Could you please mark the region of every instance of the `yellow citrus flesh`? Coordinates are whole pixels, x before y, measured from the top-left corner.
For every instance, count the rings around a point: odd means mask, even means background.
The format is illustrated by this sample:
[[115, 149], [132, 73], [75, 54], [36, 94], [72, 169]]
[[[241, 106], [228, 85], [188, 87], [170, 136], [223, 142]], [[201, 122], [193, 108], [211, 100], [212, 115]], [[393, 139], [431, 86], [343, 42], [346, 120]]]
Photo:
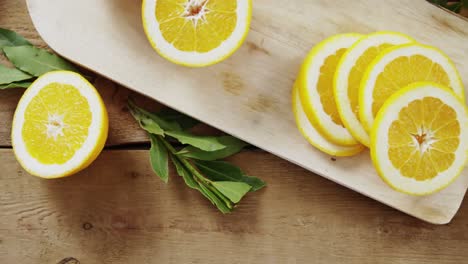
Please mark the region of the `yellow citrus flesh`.
[[437, 49], [419, 44], [407, 44], [393, 47], [386, 50], [377, 57], [368, 68], [361, 83], [359, 93], [359, 109], [360, 119], [367, 131], [370, 131], [374, 118], [386, 100], [397, 91], [406, 86], [416, 82], [434, 82], [450, 88], [462, 99], [464, 99], [464, 88], [458, 73], [455, 67], [448, 57]]
[[405, 193], [420, 195], [432, 193], [445, 187], [458, 176], [466, 163], [468, 147], [467, 143], [468, 117], [465, 106], [449, 89], [434, 83], [415, 83], [390, 97], [379, 113], [372, 131], [371, 155], [380, 175], [393, 187]]
[[308, 119], [305, 113], [299, 98], [299, 94], [298, 90], [295, 85], [292, 94], [292, 104], [296, 122], [298, 128], [302, 135], [311, 145], [315, 147], [321, 151], [330, 155], [339, 157], [352, 156], [358, 154], [365, 148], [361, 145], [351, 146], [343, 146], [335, 144], [331, 142], [321, 134], [315, 127]]
[[44, 164], [62, 164], [69, 160], [83, 144], [88, 135], [88, 129], [91, 123], [92, 117], [87, 100], [81, 95], [77, 89], [70, 85], [55, 83], [51, 83], [44, 87], [28, 105], [25, 112], [25, 121], [22, 132], [22, 136], [27, 149], [30, 154], [40, 162]]
[[349, 132], [345, 127], [339, 113], [336, 102], [334, 92], [334, 78], [337, 67], [343, 55], [347, 50], [351, 46], [363, 36], [359, 34], [341, 34], [329, 38], [323, 41], [311, 50], [307, 56], [301, 68], [297, 81], [301, 101], [305, 112], [310, 121], [320, 132], [327, 139], [334, 144], [345, 146], [355, 146], [360, 144]]
[[142, 18], [145, 32], [154, 49], [163, 57], [175, 63], [187, 66], [198, 67], [214, 64], [227, 58], [240, 47], [247, 35], [251, 19], [251, 0], [143, 0], [142, 7]]
[[414, 55], [412, 56], [406, 56], [400, 57], [394, 60], [386, 66], [384, 71], [379, 76], [376, 82], [373, 94], [373, 99], [372, 110], [375, 116], [388, 97], [398, 90], [412, 83], [420, 81], [432, 81], [446, 86], [450, 86], [448, 75], [441, 65], [432, 61], [428, 58], [420, 55]]
[[399, 116], [397, 120], [393, 121], [388, 132], [389, 156], [393, 165], [398, 168], [403, 176], [413, 178], [419, 181], [433, 178], [439, 173], [444, 171], [450, 167], [455, 159], [455, 150], [459, 147], [460, 125], [455, 112], [451, 107], [443, 103], [440, 99], [428, 96], [421, 99], [415, 100], [410, 103], [399, 112]]
[[351, 104], [352, 110], [357, 117], [359, 113], [359, 88], [364, 72], [373, 60], [384, 50], [392, 46], [393, 45], [387, 44], [383, 44], [378, 46], [369, 48], [363, 54], [358, 60], [355, 65], [351, 70], [348, 80], [349, 85], [348, 92], [348, 98]]
[[347, 49], [343, 48], [336, 51], [336, 53], [326, 58], [324, 63], [320, 70], [320, 76], [318, 80], [317, 86], [317, 90], [320, 97], [320, 100], [323, 106], [324, 110], [330, 117], [334, 123], [343, 127], [344, 127], [343, 123], [339, 115], [338, 110], [336, 106], [334, 95], [332, 87], [333, 87], [333, 80], [335, 72], [337, 66], [339, 61]]
[[[206, 52], [217, 47], [231, 35], [237, 23], [237, 16], [236, 12], [237, 6], [237, 1], [215, 0], [196, 1], [178, 0], [158, 0], [156, 4], [156, 18], [160, 24], [160, 29], [167, 42], [172, 43], [174, 47], [182, 51], [187, 51]], [[193, 2], [192, 6], [189, 2]], [[198, 19], [199, 15], [202, 18]]]
[[16, 157], [27, 172], [43, 178], [57, 178], [71, 175], [87, 167], [99, 154], [103, 148], [107, 137], [108, 125], [108, 119], [106, 110], [101, 98], [93, 86], [85, 79], [76, 73], [64, 71], [58, 71], [45, 74], [36, 80], [25, 93], [19, 103], [14, 118], [12, 132], [12, 141]]
[[334, 77], [334, 93], [336, 102], [341, 119], [346, 127], [355, 139], [365, 146], [369, 146], [370, 140], [368, 133], [362, 125], [359, 116], [359, 90], [365, 71], [376, 57], [385, 50], [396, 45], [400, 45], [413, 42], [411, 38], [400, 33], [394, 32], [381, 31], [365, 36], [350, 48], [349, 48], [340, 61]]

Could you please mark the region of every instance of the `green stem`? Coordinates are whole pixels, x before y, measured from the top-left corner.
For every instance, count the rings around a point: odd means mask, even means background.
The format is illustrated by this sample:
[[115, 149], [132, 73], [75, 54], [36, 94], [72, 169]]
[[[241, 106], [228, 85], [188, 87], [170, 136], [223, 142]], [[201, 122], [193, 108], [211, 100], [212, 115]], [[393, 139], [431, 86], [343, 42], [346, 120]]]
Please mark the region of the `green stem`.
[[205, 186], [210, 189], [213, 192], [220, 198], [221, 198], [228, 208], [231, 209], [233, 208], [234, 204], [220, 192], [211, 184], [209, 184]]
[[165, 146], [172, 154], [184, 167], [186, 169], [193, 175], [195, 176], [194, 178], [199, 184], [203, 184], [204, 185], [218, 196], [226, 205], [229, 209], [233, 209], [233, 203], [227, 198], [218, 190], [212, 185], [212, 181], [206, 178], [197, 170], [194, 167], [187, 159], [183, 158], [182, 158], [176, 154], [177, 152], [173, 146], [165, 140], [162, 136], [158, 136], [161, 141], [163, 142]]
[[212, 184], [210, 183], [212, 182], [208, 179], [207, 179], [197, 171], [189, 161], [185, 159], [181, 158], [176, 154], [177, 152], [172, 145], [165, 140], [162, 136], [158, 136], [164, 144], [169, 151], [173, 154], [175, 158], [177, 158], [180, 163], [184, 165], [184, 166], [188, 171], [194, 175], [204, 183]]

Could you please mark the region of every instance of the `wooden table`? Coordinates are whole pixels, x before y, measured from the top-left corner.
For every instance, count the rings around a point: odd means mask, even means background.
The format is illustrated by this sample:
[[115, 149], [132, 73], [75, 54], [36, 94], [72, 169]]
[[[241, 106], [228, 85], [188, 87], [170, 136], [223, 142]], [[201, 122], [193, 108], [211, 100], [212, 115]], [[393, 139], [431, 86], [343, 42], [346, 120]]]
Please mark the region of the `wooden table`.
[[[57, 263], [304, 263], [468, 263], [468, 200], [463, 205], [450, 225], [436, 226], [422, 222], [322, 178], [260, 150], [249, 149], [230, 159], [251, 174], [266, 180], [269, 186], [260, 192], [248, 195], [232, 215], [222, 215], [199, 194], [185, 187], [181, 179], [172, 173], [169, 185], [165, 185], [152, 173], [148, 163], [148, 138], [135, 123], [124, 106], [129, 95], [150, 109], [159, 109], [161, 105], [101, 77], [95, 76], [94, 83], [105, 100], [110, 116], [110, 133], [106, 149], [91, 167], [78, 175], [64, 179], [47, 181], [26, 174], [15, 160], [11, 149], [10, 134], [12, 115], [23, 90], [0, 90], [0, 264]], [[17, 31], [39, 46], [46, 47], [32, 25], [23, 0], [0, 0], [0, 26]], [[197, 129], [199, 133], [215, 134], [220, 132], [202, 124]]]

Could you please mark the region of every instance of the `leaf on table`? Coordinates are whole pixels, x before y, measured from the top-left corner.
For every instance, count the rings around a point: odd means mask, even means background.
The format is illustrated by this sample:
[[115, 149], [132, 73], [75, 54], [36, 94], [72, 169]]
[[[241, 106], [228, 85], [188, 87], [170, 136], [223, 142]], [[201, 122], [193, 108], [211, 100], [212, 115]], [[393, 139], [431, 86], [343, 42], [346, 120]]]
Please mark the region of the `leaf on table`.
[[1, 28], [0, 29], [0, 49], [3, 49], [4, 47], [11, 46], [16, 46], [33, 45], [23, 37], [15, 32], [7, 29]]
[[27, 88], [33, 83], [30, 81], [22, 81], [18, 82], [14, 82], [7, 84], [0, 84], [0, 89], [4, 89], [19, 88]]
[[143, 119], [139, 121], [140, 127], [152, 134], [164, 136], [164, 132], [162, 129], [154, 120], [147, 118], [143, 118]]
[[[163, 135], [165, 130], [170, 131], [181, 131], [180, 125], [173, 121], [167, 121], [161, 118], [156, 114], [152, 113], [141, 108], [136, 105], [133, 100], [129, 99], [127, 104], [130, 111], [133, 117], [139, 122], [143, 129], [150, 129], [154, 132], [147, 131], [154, 134]], [[142, 123], [143, 120], [143, 125]]]
[[178, 154], [182, 156], [187, 158], [191, 158], [200, 160], [211, 161], [225, 158], [233, 155], [241, 151], [244, 147], [249, 144], [232, 136], [222, 136], [217, 138], [219, 143], [220, 143], [226, 147], [220, 150], [214, 151], [205, 151], [198, 148], [192, 146], [188, 146], [181, 150]]
[[465, 7], [465, 8], [468, 7], [468, 0], [453, 1], [443, 0], [429, 0], [429, 2], [440, 6], [449, 10], [453, 12], [460, 13], [461, 9]]
[[27, 80], [32, 78], [34, 77], [24, 72], [14, 68], [10, 68], [0, 64], [0, 84], [9, 84], [13, 82], [17, 82]]
[[45, 50], [32, 46], [11, 46], [3, 48], [4, 52], [7, 57], [17, 68], [34, 76], [38, 77], [50, 71], [63, 70], [73, 71], [78, 72], [78, 70], [71, 64], [65, 60], [60, 57]]
[[207, 136], [200, 136], [194, 135], [190, 133], [182, 131], [166, 131], [165, 134], [170, 136], [176, 139], [182, 143], [183, 144], [187, 144], [195, 147], [205, 151], [215, 151], [220, 150], [226, 148], [226, 146], [222, 144], [218, 141], [217, 137]]
[[150, 150], [150, 162], [153, 170], [166, 184], [169, 178], [168, 161], [168, 152], [162, 141], [157, 136], [150, 134], [151, 147]]
[[190, 172], [187, 171], [177, 158], [173, 155], [170, 156], [176, 170], [177, 174], [183, 178], [187, 186], [188, 186], [193, 189], [199, 190], [199, 186], [197, 182], [194, 179]]
[[192, 128], [199, 123], [201, 122], [189, 116], [183, 114], [177, 111], [170, 108], [165, 108], [158, 112], [158, 116], [159, 116], [165, 120], [171, 122], [177, 122], [180, 126], [182, 130], [187, 130], [191, 128]]
[[234, 203], [238, 203], [246, 193], [248, 193], [252, 187], [246, 183], [240, 182], [220, 181], [216, 181], [218, 182], [212, 182], [213, 186]]
[[206, 186], [202, 184], [200, 184], [200, 192], [216, 206], [223, 214], [230, 213], [232, 210], [212, 191]]
[[200, 161], [194, 161], [194, 162], [199, 171], [208, 178], [213, 181], [223, 181], [242, 182], [247, 184], [252, 187], [251, 191], [256, 191], [266, 186], [266, 183], [259, 178], [245, 175], [240, 168], [230, 163], [222, 161]]
[[219, 198], [210, 190], [205, 186], [203, 184], [199, 184], [194, 178], [192, 174], [184, 168], [184, 167], [177, 158], [177, 157], [171, 154], [171, 159], [174, 165], [179, 176], [182, 176], [187, 186], [193, 189], [197, 190], [223, 213], [228, 213], [232, 211], [225, 205], [223, 201]]

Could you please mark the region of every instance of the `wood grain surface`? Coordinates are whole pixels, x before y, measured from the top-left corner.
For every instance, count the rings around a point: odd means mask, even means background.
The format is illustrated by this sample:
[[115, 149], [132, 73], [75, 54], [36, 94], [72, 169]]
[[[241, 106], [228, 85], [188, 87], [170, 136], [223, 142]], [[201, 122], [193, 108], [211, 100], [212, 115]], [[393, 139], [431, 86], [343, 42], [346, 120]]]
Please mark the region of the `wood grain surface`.
[[201, 120], [267, 151], [301, 166], [324, 177], [404, 212], [429, 222], [439, 224], [449, 223], [458, 210], [468, 187], [468, 170], [464, 170], [456, 183], [436, 194], [423, 197], [413, 197], [396, 192], [380, 180], [367, 153], [344, 159], [337, 163], [331, 162], [329, 156], [310, 146], [298, 131], [291, 109], [291, 90], [300, 65], [310, 48], [331, 35], [351, 32], [368, 33], [380, 30], [392, 30], [408, 34], [423, 43], [439, 47], [453, 59], [462, 75], [464, 83], [468, 84], [466, 77], [468, 72], [468, 29], [466, 21], [422, 0], [409, 1], [405, 0], [336, 0], [332, 3], [327, 0], [278, 0], [273, 3], [268, 0], [253, 0], [253, 16], [249, 34], [245, 42], [233, 56], [219, 64], [202, 68], [183, 67], [169, 62], [154, 52], [144, 34], [141, 19], [141, 1], [127, 0], [48, 0], [46, 4], [41, 0], [27, 0], [29, 11], [39, 33], [55, 51], [69, 59], [139, 92]]
[[[95, 76], [95, 84], [100, 91], [109, 110], [111, 128], [108, 148], [90, 168], [78, 175], [61, 180], [45, 181], [26, 174], [15, 160], [10, 145], [11, 118], [22, 90], [0, 91], [0, 264], [79, 264], [222, 263], [348, 263], [352, 264], [397, 263], [468, 263], [468, 201], [464, 202], [459, 212], [450, 224], [441, 226], [428, 224], [397, 211], [311, 173], [263, 151], [257, 150], [245, 151], [230, 159], [249, 173], [267, 181], [269, 186], [260, 192], [248, 195], [232, 215], [223, 216], [196, 192], [186, 188], [180, 178], [172, 174], [169, 185], [162, 184], [149, 168], [147, 150], [134, 150], [134, 143], [147, 143], [147, 138], [135, 124], [124, 107], [127, 96], [131, 95], [150, 108], [157, 109], [163, 106], [149, 99], [142, 97], [99, 76]], [[0, 27], [10, 28], [24, 35], [36, 45], [45, 46], [30, 22], [24, 2], [16, 0], [0, 0]], [[197, 128], [202, 133], [221, 133], [207, 126]], [[115, 150], [124, 146], [127, 150]], [[137, 147], [148, 147], [144, 144]]]
[[468, 240], [468, 205], [464, 207], [450, 225], [440, 226], [428, 224], [385, 206], [264, 152], [245, 152], [230, 159], [250, 173], [265, 179], [269, 184], [266, 189], [247, 196], [233, 214], [223, 216], [198, 193], [185, 187], [182, 179], [172, 173], [169, 184], [165, 185], [155, 176], [148, 165], [147, 151], [105, 151], [88, 170], [69, 178], [51, 181], [44, 181], [28, 175], [19, 167], [10, 150], [1, 150], [0, 221], [0, 263], [56, 263], [71, 256], [84, 264], [167, 263], [269, 263], [357, 263], [361, 264], [390, 263], [466, 263]]

